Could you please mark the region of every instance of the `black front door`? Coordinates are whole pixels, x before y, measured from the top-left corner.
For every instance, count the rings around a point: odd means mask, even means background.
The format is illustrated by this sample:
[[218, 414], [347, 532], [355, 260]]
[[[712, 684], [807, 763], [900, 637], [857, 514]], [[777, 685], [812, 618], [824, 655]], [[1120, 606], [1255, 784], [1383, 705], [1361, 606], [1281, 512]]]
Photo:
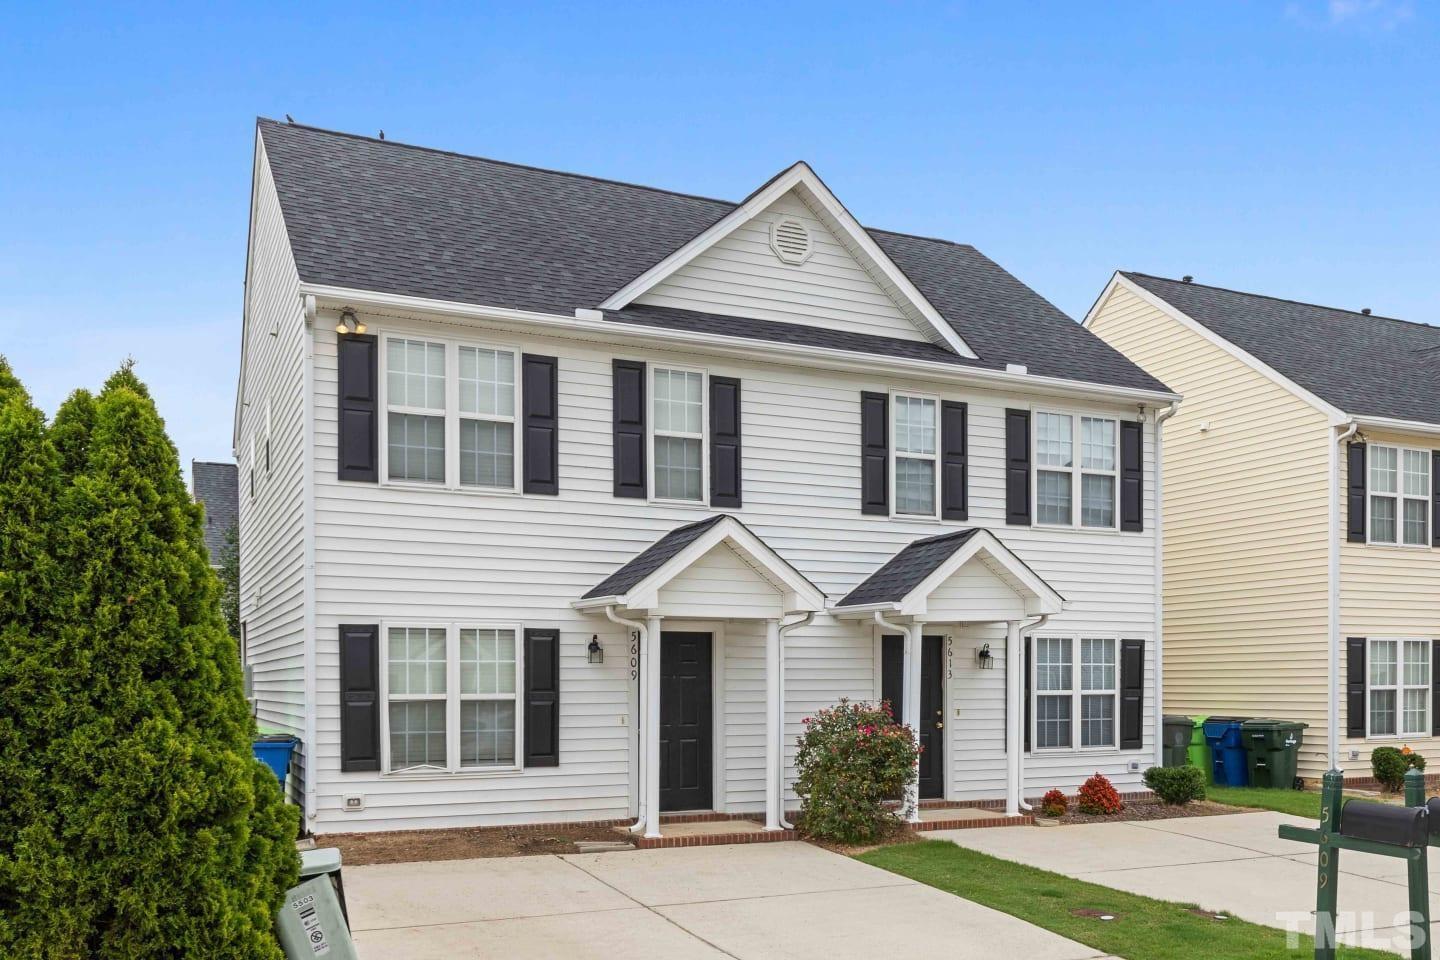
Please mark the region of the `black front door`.
[[707, 633], [664, 632], [661, 647], [660, 670], [660, 807], [662, 811], [685, 810], [707, 810], [712, 808], [712, 735], [711, 635]]
[[[921, 799], [944, 798], [943, 681], [943, 637], [926, 635], [922, 638], [919, 727], [917, 734], [922, 751], [919, 763], [918, 792]], [[882, 698], [889, 701], [897, 722], [904, 721], [903, 688], [903, 660], [904, 638], [899, 636], [884, 636], [882, 643]]]

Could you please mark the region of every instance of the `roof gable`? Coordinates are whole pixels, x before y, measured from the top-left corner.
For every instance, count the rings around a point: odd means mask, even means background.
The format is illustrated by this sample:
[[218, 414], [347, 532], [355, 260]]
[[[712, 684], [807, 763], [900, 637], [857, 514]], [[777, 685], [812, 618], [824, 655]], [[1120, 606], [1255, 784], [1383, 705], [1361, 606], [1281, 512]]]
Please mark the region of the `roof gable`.
[[[972, 359], [975, 352], [820, 180], [807, 164], [800, 162], [779, 174], [731, 212], [615, 292], [601, 304], [601, 309], [620, 310], [635, 302], [689, 309], [700, 307], [726, 315], [834, 326], [857, 332], [926, 339]], [[804, 262], [788, 264], [764, 252], [772, 244], [771, 226], [787, 222], [808, 228], [813, 245]], [[722, 289], [727, 277], [756, 289], [740, 292]], [[848, 303], [836, 296], [836, 286], [852, 295]]]

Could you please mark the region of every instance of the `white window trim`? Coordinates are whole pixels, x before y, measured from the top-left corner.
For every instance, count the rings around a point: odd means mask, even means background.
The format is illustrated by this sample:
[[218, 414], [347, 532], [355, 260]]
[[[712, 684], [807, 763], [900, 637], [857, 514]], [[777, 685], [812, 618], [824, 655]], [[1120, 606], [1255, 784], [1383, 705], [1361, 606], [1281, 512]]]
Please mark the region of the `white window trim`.
[[[380, 485], [415, 490], [437, 490], [482, 495], [522, 496], [523, 456], [523, 440], [520, 426], [522, 359], [523, 351], [516, 345], [471, 338], [432, 335], [427, 333], [397, 330], [380, 334], [380, 357], [378, 363], [379, 416], [377, 435]], [[388, 344], [391, 339], [413, 340], [444, 345], [445, 351], [445, 406], [444, 410], [390, 405], [388, 397]], [[443, 417], [445, 445], [445, 480], [439, 483], [390, 478], [388, 458], [388, 417], [392, 413]], [[459, 347], [471, 347], [512, 353], [513, 365], [514, 414], [510, 417], [466, 414], [459, 410]], [[459, 431], [461, 418], [514, 423], [512, 460], [513, 466], [512, 485], [506, 488], [460, 484]]]
[[[1412, 636], [1380, 636], [1366, 638], [1365, 711], [1366, 740], [1393, 741], [1431, 736], [1431, 727], [1433, 723], [1433, 688], [1431, 680], [1428, 676], [1424, 684], [1404, 684], [1405, 646], [1407, 642], [1426, 643], [1429, 657], [1433, 661], [1435, 651], [1431, 638]], [[1370, 729], [1371, 715], [1371, 692], [1375, 691], [1396, 690], [1396, 733], [1390, 734], [1372, 733]], [[1396, 684], [1374, 686], [1370, 681], [1374, 645], [1381, 642], [1394, 643], [1396, 648]], [[1426, 692], [1426, 711], [1423, 729], [1417, 732], [1404, 731], [1404, 691], [1423, 688]], [[1430, 668], [1433, 677], [1434, 665], [1431, 661]]]
[[[380, 675], [379, 682], [381, 769], [384, 776], [397, 778], [452, 777], [481, 777], [523, 772], [524, 728], [524, 627], [521, 623], [481, 621], [443, 621], [419, 619], [401, 619], [382, 622], [380, 626]], [[391, 766], [389, 716], [390, 696], [388, 686], [389, 664], [389, 631], [393, 628], [442, 628], [446, 630], [446, 693], [442, 695], [402, 695], [405, 700], [444, 700], [446, 704], [446, 740], [447, 762], [444, 768], [429, 766], [394, 770]], [[459, 690], [459, 634], [462, 629], [513, 630], [515, 635], [516, 654], [515, 703], [515, 762], [509, 765], [464, 767], [460, 765], [460, 703], [464, 700], [484, 700], [509, 699], [503, 695], [462, 695]]]
[[[708, 508], [710, 498], [709, 425], [709, 373], [704, 368], [675, 364], [646, 362], [646, 414], [647, 492], [648, 502], [676, 506]], [[700, 498], [694, 500], [657, 496], [655, 442], [656, 436], [696, 439], [700, 440], [701, 460]], [[660, 370], [698, 374], [700, 378], [701, 430], [699, 434], [669, 430], [658, 431], [655, 422], [655, 373]]]
[[[1083, 753], [1116, 753], [1120, 751], [1120, 734], [1121, 640], [1118, 635], [1100, 632], [1060, 633], [1048, 631], [1030, 636], [1029, 676], [1030, 698], [1029, 708], [1031, 753], [1047, 755]], [[1070, 646], [1071, 685], [1067, 691], [1041, 691], [1038, 686], [1038, 673], [1039, 659], [1035, 652], [1035, 642], [1040, 639], [1069, 640]], [[1070, 745], [1053, 747], [1040, 747], [1038, 733], [1038, 699], [1042, 696], [1052, 697], [1067, 696], [1071, 697]], [[1081, 640], [1103, 640], [1111, 642], [1114, 655], [1115, 686], [1109, 691], [1083, 690]], [[1082, 706], [1084, 696], [1112, 696], [1114, 741], [1109, 744], [1082, 746]]]
[[[1092, 532], [1119, 532], [1120, 514], [1120, 431], [1121, 417], [1115, 414], [1084, 410], [1058, 410], [1053, 408], [1033, 407], [1031, 411], [1030, 449], [1031, 467], [1030, 489], [1032, 528], [1047, 529], [1068, 529]], [[1072, 463], [1070, 467], [1043, 466], [1038, 461], [1038, 417], [1042, 414], [1071, 418]], [[1038, 474], [1042, 472], [1069, 473], [1071, 482], [1071, 521], [1064, 524], [1040, 522], [1038, 499]], [[1082, 468], [1082, 420], [1087, 419], [1109, 420], [1114, 426], [1114, 469], [1109, 471]], [[1109, 476], [1113, 478], [1112, 515], [1114, 522], [1106, 526], [1085, 525], [1081, 523], [1083, 475]]]
[[[1404, 493], [1404, 458], [1407, 451], [1422, 454], [1427, 465], [1427, 477], [1433, 490], [1433, 463], [1430, 450], [1387, 443], [1372, 443], [1366, 457], [1365, 473], [1366, 491], [1365, 532], [1367, 545], [1386, 547], [1398, 547], [1411, 550], [1430, 549], [1435, 520], [1431, 507], [1433, 494], [1411, 495]], [[1392, 493], [1375, 493], [1372, 488], [1371, 466], [1373, 453], [1379, 449], [1387, 449], [1396, 451], [1396, 491]], [[1375, 540], [1373, 536], [1374, 522], [1373, 499], [1377, 497], [1393, 499], [1396, 505], [1395, 521], [1396, 541]], [[1413, 544], [1404, 542], [1404, 503], [1408, 500], [1417, 500], [1426, 503], [1426, 527], [1423, 542]]]
[[[940, 425], [941, 401], [940, 396], [916, 391], [890, 389], [887, 410], [887, 449], [888, 459], [887, 463], [890, 515], [892, 519], [907, 520], [934, 521], [940, 518], [941, 475], [940, 452], [942, 442]], [[934, 508], [930, 514], [898, 512], [898, 487], [896, 473], [896, 460], [900, 456], [895, 439], [896, 400], [901, 397], [917, 400], [928, 400], [934, 403], [935, 452], [930, 455], [905, 453], [905, 459], [929, 459], [934, 463], [932, 501]]]

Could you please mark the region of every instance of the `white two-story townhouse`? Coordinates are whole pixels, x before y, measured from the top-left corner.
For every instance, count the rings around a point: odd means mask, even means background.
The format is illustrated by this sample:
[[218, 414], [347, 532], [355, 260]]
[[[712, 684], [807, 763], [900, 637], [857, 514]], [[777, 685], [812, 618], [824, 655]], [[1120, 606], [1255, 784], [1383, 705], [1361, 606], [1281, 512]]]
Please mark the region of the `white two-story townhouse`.
[[888, 699], [925, 744], [911, 800], [1002, 803], [1012, 815], [1050, 786], [1071, 790], [1097, 770], [1131, 791], [1156, 758], [1161, 707], [1156, 422], [1178, 397], [968, 245], [863, 228], [804, 162], [787, 168], [738, 204], [262, 120], [257, 131], [235, 448], [241, 471], [242, 612], [257, 718], [302, 740], [293, 793], [314, 832], [614, 820], [659, 839], [663, 812], [751, 815], [778, 831], [793, 804], [793, 753], [806, 716], [841, 699]]

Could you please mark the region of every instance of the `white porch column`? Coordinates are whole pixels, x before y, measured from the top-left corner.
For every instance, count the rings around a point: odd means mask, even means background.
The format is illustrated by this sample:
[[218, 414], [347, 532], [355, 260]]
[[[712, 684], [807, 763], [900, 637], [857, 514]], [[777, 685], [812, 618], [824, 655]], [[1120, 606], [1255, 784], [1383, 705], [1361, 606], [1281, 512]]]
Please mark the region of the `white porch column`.
[[648, 648], [642, 658], [644, 664], [643, 681], [645, 717], [642, 726], [643, 755], [642, 776], [644, 802], [645, 838], [660, 838], [660, 803], [659, 799], [660, 767], [660, 677], [662, 634], [662, 617], [652, 616], [647, 618], [646, 642]]
[[1006, 621], [1006, 701], [1007, 705], [1006, 744], [1007, 777], [1006, 798], [1006, 816], [1017, 816], [1020, 811], [1019, 805], [1023, 789], [1021, 770], [1021, 755], [1023, 748], [1024, 705], [1023, 700], [1023, 647], [1020, 635], [1020, 621]]
[[[918, 738], [920, 725], [920, 700], [923, 622], [913, 621], [907, 628], [904, 651], [904, 681], [903, 685], [904, 723], [908, 725]], [[912, 823], [919, 822], [918, 771], [918, 759], [905, 790], [905, 802], [907, 819]]]
[[780, 830], [782, 815], [783, 711], [779, 696], [781, 663], [780, 648], [781, 639], [779, 619], [766, 620], [765, 665], [766, 720], [765, 726], [766, 800], [766, 830]]

